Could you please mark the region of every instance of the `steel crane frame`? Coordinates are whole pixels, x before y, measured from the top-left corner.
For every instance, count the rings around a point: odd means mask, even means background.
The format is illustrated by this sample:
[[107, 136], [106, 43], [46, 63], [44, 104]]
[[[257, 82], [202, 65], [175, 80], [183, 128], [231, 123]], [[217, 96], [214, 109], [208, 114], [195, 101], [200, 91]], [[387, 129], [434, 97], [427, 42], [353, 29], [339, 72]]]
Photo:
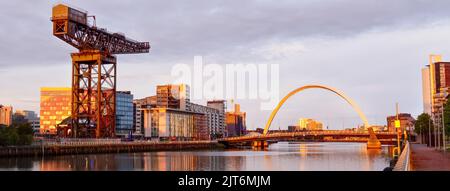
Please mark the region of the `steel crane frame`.
[[[150, 48], [149, 42], [139, 42], [125, 37], [125, 35], [118, 33], [111, 33], [103, 29], [96, 26], [90, 26], [87, 21], [88, 16], [86, 12], [80, 11], [63, 4], [54, 5], [51, 21], [53, 22], [53, 35], [71, 45], [79, 50], [79, 52], [71, 54], [72, 60], [72, 102], [71, 100], [72, 114], [71, 127], [64, 130], [63, 136], [78, 138], [108, 138], [115, 137], [116, 117], [116, 79], [117, 72], [116, 67], [117, 61], [114, 54], [123, 54], [148, 53]], [[67, 129], [71, 129], [70, 133]]]

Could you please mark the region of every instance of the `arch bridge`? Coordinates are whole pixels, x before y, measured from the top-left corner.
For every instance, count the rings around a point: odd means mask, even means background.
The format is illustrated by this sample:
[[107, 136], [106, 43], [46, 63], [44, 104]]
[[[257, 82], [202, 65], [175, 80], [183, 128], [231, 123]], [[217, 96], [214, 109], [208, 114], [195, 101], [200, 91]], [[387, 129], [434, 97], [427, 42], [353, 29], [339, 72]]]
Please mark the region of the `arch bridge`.
[[[345, 100], [357, 113], [364, 124], [364, 127], [368, 129], [368, 133], [362, 134], [353, 132], [349, 132], [341, 134], [337, 131], [333, 132], [326, 131], [331, 134], [326, 134], [325, 131], [318, 134], [333, 136], [345, 136], [354, 137], [367, 136], [367, 149], [377, 149], [381, 148], [381, 144], [372, 128], [369, 124], [367, 119], [365, 115], [356, 103], [342, 92], [334, 88], [328, 86], [322, 85], [305, 85], [294, 90], [288, 93], [278, 104], [272, 112], [266, 124], [264, 129], [263, 134], [252, 138], [255, 140], [267, 140], [271, 139], [282, 138], [288, 136], [306, 136], [306, 134], [304, 133], [283, 134], [273, 135], [269, 134], [269, 130], [273, 120], [280, 109], [289, 98], [298, 93], [308, 89], [323, 89], [332, 92], [337, 95], [341, 98]], [[248, 140], [250, 137], [242, 137], [239, 139], [224, 139], [221, 141], [231, 141]], [[392, 133], [387, 136], [392, 137]]]

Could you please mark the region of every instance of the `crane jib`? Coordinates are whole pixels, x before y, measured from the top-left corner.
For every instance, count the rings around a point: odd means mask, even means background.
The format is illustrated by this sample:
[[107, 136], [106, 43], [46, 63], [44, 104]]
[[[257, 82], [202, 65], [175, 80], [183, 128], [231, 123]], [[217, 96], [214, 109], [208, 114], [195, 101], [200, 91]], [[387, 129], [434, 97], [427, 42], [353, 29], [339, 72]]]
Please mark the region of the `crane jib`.
[[54, 6], [52, 19], [53, 25], [53, 34], [57, 37], [78, 49], [81, 51], [90, 50], [97, 50], [113, 54], [127, 54], [148, 53], [150, 48], [149, 42], [140, 42], [127, 38], [123, 33], [109, 33], [106, 29], [88, 25], [87, 18], [87, 13], [74, 9], [62, 4]]

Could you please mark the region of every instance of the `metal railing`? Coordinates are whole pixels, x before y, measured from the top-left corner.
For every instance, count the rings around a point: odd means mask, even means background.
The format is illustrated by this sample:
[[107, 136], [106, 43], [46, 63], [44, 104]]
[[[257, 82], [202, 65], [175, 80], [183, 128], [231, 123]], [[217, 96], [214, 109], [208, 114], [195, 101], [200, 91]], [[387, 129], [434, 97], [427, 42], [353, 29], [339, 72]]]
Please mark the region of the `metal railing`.
[[114, 145], [148, 145], [169, 144], [204, 144], [217, 143], [217, 141], [179, 141], [142, 141], [138, 140], [127, 142], [123, 142], [119, 139], [66, 139], [64, 140], [60, 140], [44, 141], [42, 146], [93, 146]]
[[[316, 131], [294, 132], [283, 132], [279, 133], [279, 132], [267, 134], [268, 135], [260, 134], [249, 135], [237, 137], [231, 137], [219, 139], [221, 141], [234, 141], [238, 140], [257, 139], [269, 138], [286, 137], [304, 136], [311, 135], [315, 135], [315, 136], [320, 135], [329, 136], [334, 135], [338, 135], [359, 136], [367, 136], [371, 135], [367, 132], [359, 132], [348, 130], [325, 130], [321, 131]], [[379, 135], [396, 135], [396, 133], [390, 132], [377, 132], [374, 134]]]
[[410, 165], [410, 144], [407, 140], [403, 149], [403, 150], [398, 158], [398, 159], [393, 169], [393, 171], [409, 171], [411, 170]]

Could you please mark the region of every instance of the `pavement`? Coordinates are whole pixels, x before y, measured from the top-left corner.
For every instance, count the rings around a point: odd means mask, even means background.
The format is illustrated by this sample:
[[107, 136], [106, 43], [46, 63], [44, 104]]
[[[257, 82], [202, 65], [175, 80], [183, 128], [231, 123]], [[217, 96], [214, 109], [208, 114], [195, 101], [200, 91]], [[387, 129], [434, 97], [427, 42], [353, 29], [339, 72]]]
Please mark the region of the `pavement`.
[[450, 152], [445, 153], [441, 151], [438, 151], [433, 148], [429, 148], [424, 144], [418, 144], [415, 143], [411, 144], [411, 166], [412, 170], [417, 171], [450, 171]]

